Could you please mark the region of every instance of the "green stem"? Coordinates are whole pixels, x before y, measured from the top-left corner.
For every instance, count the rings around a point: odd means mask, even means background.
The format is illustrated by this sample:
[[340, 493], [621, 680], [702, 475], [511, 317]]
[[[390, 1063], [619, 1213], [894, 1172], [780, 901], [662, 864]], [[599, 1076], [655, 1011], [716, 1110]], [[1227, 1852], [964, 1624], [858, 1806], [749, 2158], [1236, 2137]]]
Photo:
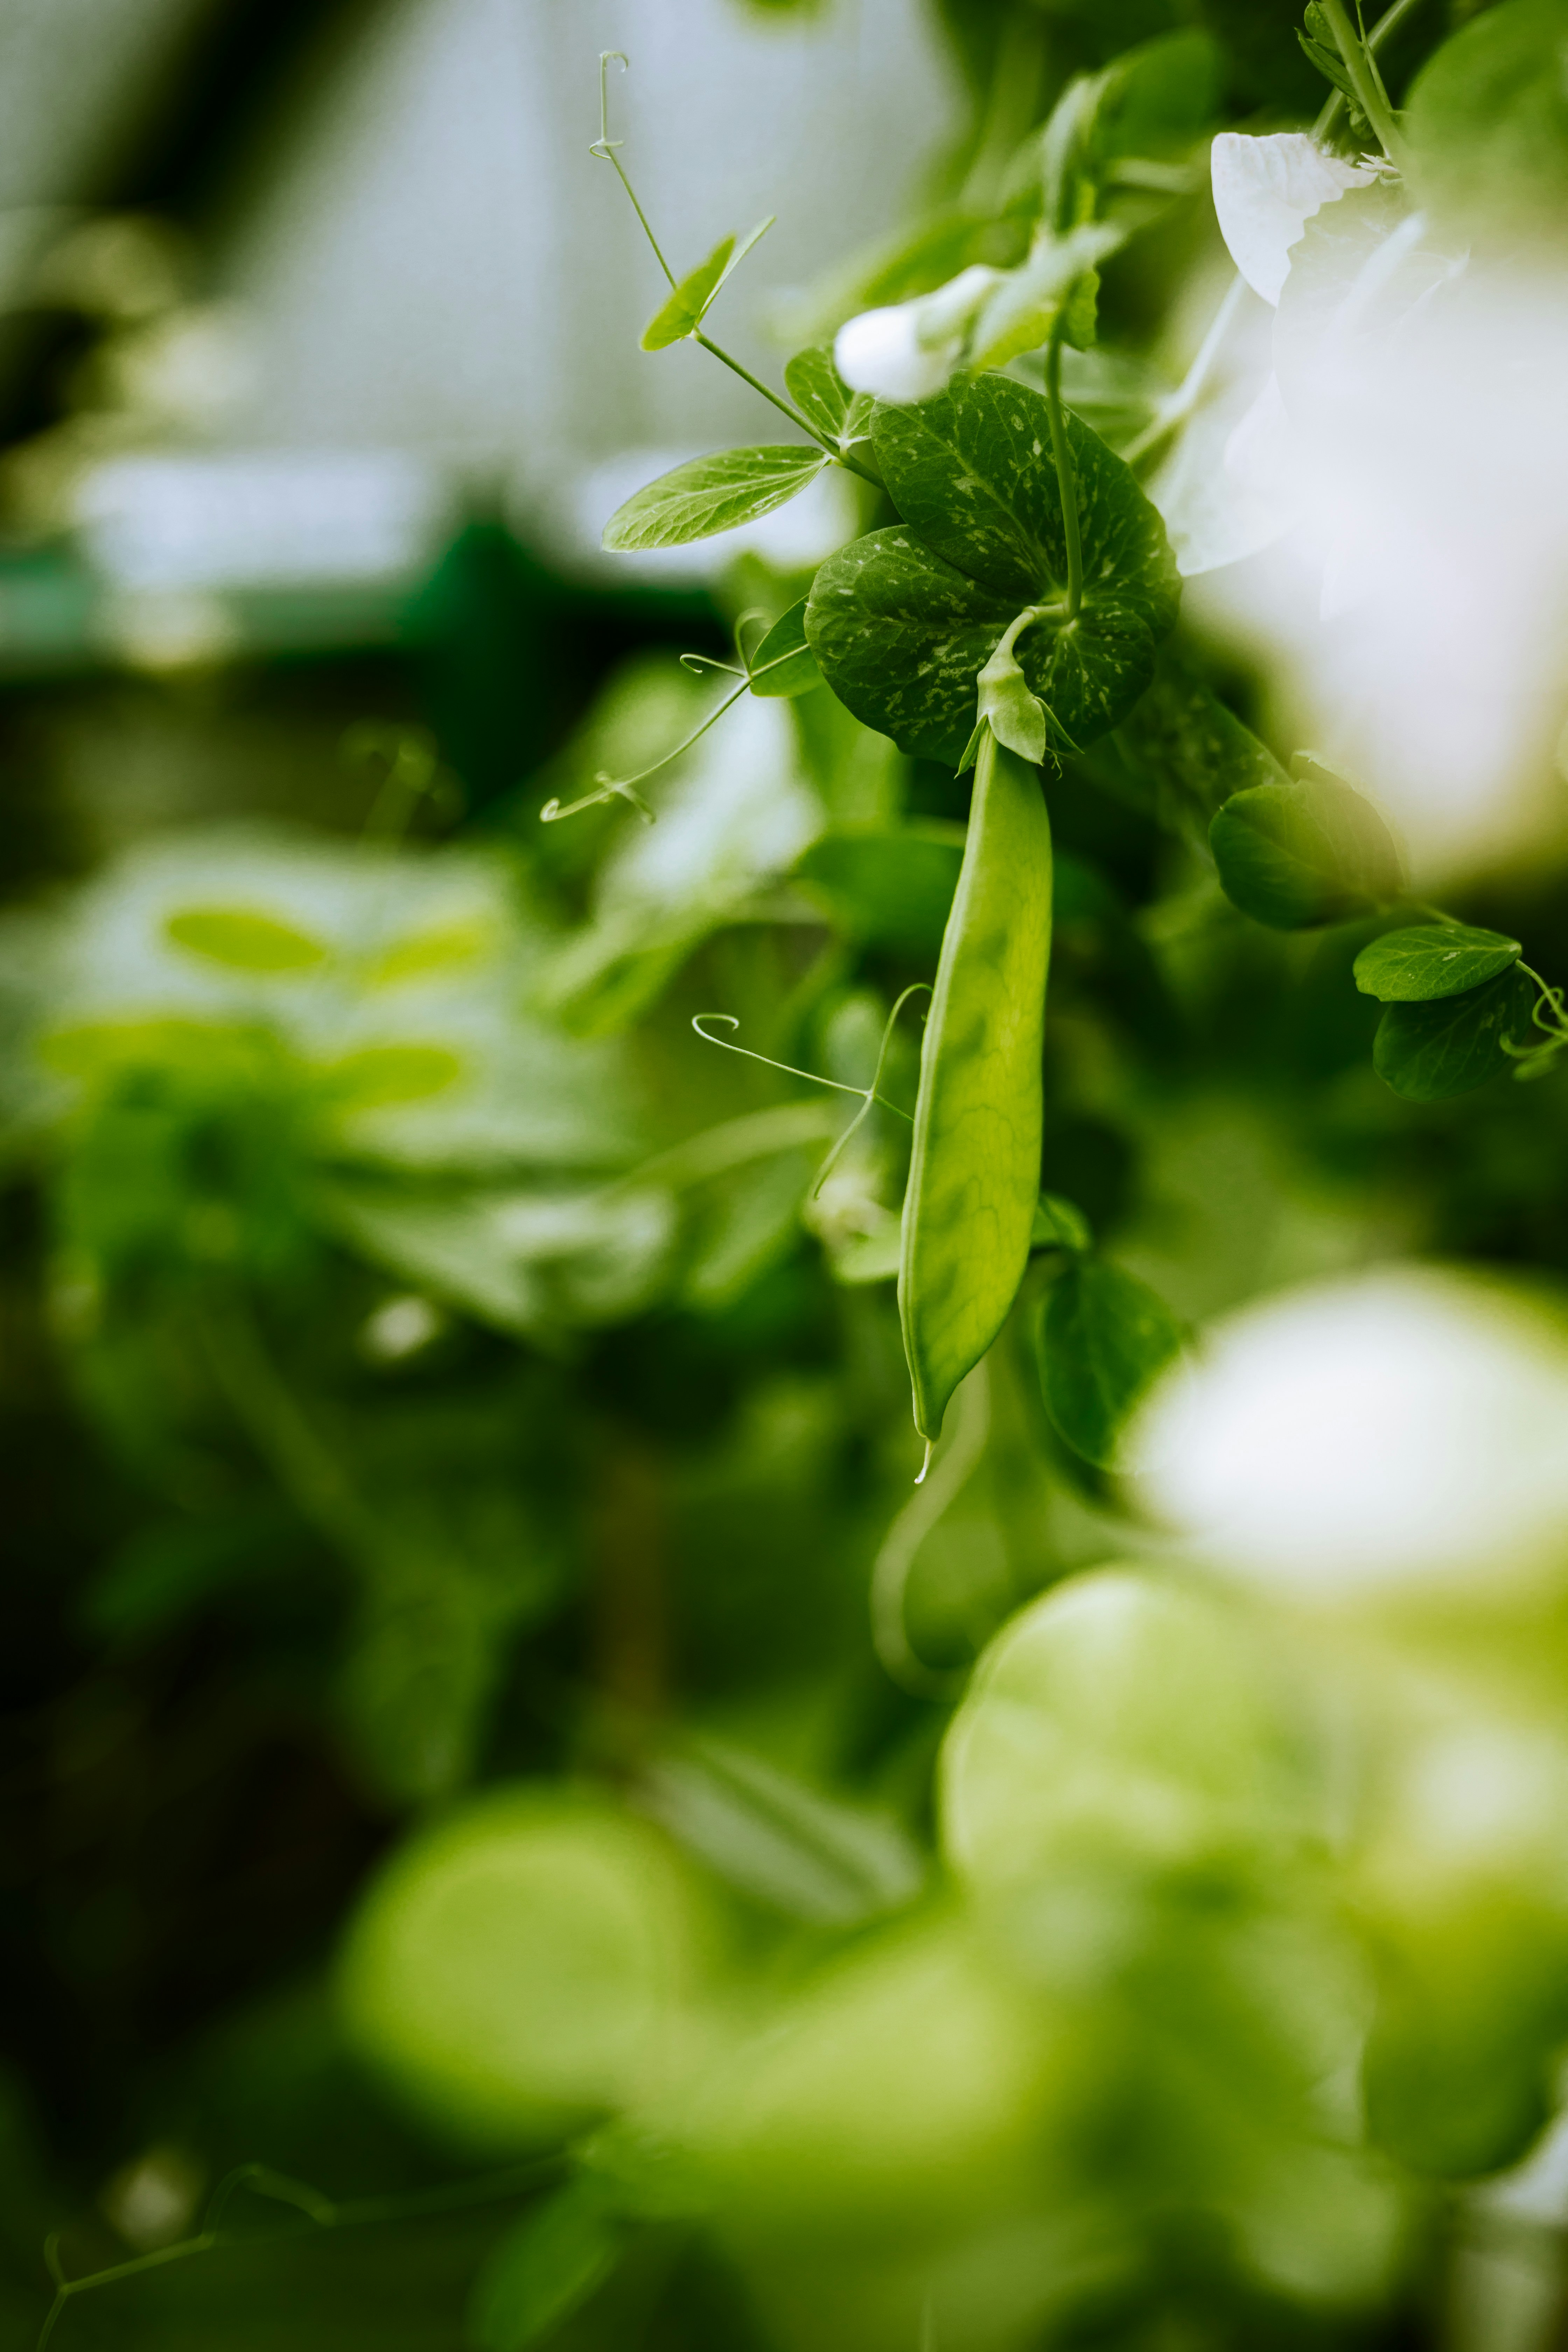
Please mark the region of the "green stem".
[[[1324, 15], [1331, 28], [1359, 106], [1391, 163], [1400, 163], [1402, 144], [1387, 97], [1368, 50], [1351, 26], [1342, 0], [1321, 0]], [[1380, 26], [1372, 37], [1375, 40]]]
[[[732, 356], [696, 328], [689, 337], [769, 402], [845, 468], [875, 484], [877, 478], [850, 457], [814, 426], [798, 409], [773, 391]], [[626, 192], [668, 285], [673, 289], [678, 283], [626, 173], [620, 163], [616, 150], [620, 142], [610, 141], [607, 134], [607, 101], [605, 78], [608, 60], [616, 56], [625, 67], [626, 59], [618, 51], [601, 54], [601, 139], [590, 148], [590, 152], [611, 163]]]
[[786, 400], [774, 393], [731, 355], [707, 337], [699, 328], [692, 331], [690, 339], [729, 368], [836, 459], [842, 462], [837, 448]]
[[1062, 511], [1067, 562], [1067, 620], [1075, 620], [1081, 606], [1083, 582], [1082, 551], [1076, 482], [1060, 394], [1062, 332], [1059, 321], [1048, 346], [1045, 380], [1054, 461]]
[[834, 462], [877, 487], [881, 487], [876, 475], [847, 454], [826, 436], [816, 429], [794, 405], [777, 394], [732, 356], [698, 329], [693, 331], [691, 339], [731, 371], [816, 442]]

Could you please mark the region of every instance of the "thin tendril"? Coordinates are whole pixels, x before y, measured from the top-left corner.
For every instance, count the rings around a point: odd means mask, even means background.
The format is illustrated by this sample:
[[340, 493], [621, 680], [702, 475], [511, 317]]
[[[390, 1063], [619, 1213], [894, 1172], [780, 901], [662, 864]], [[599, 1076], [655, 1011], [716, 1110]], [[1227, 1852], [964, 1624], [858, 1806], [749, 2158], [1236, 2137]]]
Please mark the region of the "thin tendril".
[[600, 54], [601, 131], [599, 140], [590, 147], [590, 153], [611, 163], [626, 191], [668, 282], [673, 289], [677, 282], [626, 173], [618, 160], [617, 150], [624, 142], [611, 141], [608, 134], [607, 102], [607, 66], [612, 60], [618, 61], [625, 71], [629, 70], [629, 60], [624, 53], [611, 50]]
[[757, 681], [798, 657], [799, 648], [795, 646], [757, 667], [746, 653], [742, 632], [749, 620], [767, 621], [768, 616], [760, 607], [744, 612], [735, 625], [736, 646], [743, 667], [740, 668], [700, 653], [683, 653], [679, 657], [682, 666], [696, 675], [704, 667], [741, 679], [740, 683], [689, 736], [650, 766], [629, 779], [614, 779], [602, 771], [595, 773], [595, 789], [566, 805], [554, 796], [540, 810], [540, 823], [556, 823], [618, 797], [629, 803], [647, 824], [657, 822], [656, 812], [635, 788], [679, 757], [701, 738]]
[[751, 677], [749, 673], [694, 731], [654, 763], [630, 779], [615, 779], [601, 771], [595, 776], [596, 790], [564, 806], [556, 797], [547, 802], [540, 812], [540, 822], [547, 824], [561, 821], [616, 796], [630, 802], [647, 824], [656, 822], [656, 813], [634, 788], [673, 761], [700, 740], [751, 687]]
[[[678, 283], [616, 152], [624, 142], [611, 140], [608, 134], [607, 66], [613, 58], [629, 71], [629, 62], [624, 52], [605, 51], [600, 57], [601, 131], [599, 139], [590, 146], [589, 153], [610, 163], [617, 174], [668, 285], [673, 289]], [[807, 419], [795, 406], [771, 390], [732, 356], [694, 326], [689, 336], [693, 340], [768, 401], [826, 453], [833, 461], [868, 479], [873, 478], [863, 467], [854, 462]]]
[[[733, 1031], [740, 1026], [738, 1017], [721, 1013], [704, 1013], [693, 1017], [691, 1026], [704, 1041], [808, 1082], [861, 1098], [867, 1107], [874, 1100], [912, 1124], [912, 1115], [875, 1091], [875, 1078], [871, 1089], [861, 1088], [781, 1062], [774, 1058], [732, 1044], [729, 1039], [711, 1035], [701, 1024], [705, 1022], [722, 1023]], [[910, 995], [929, 987], [930, 983], [916, 983], [903, 992], [895, 1006], [888, 1027]], [[877, 1075], [879, 1078], [883, 1059], [879, 1055]]]
[[910, 1117], [882, 1097], [879, 1090], [894, 1029], [900, 1013], [910, 996], [929, 987], [929, 983], [913, 983], [903, 991], [893, 1005], [885, 1024], [877, 1062], [869, 1088], [866, 1090], [861, 1108], [832, 1148], [813, 1185], [811, 1197], [816, 1200], [830, 1174], [856, 1133], [868, 1116], [874, 1102], [879, 1102], [906, 1118]]

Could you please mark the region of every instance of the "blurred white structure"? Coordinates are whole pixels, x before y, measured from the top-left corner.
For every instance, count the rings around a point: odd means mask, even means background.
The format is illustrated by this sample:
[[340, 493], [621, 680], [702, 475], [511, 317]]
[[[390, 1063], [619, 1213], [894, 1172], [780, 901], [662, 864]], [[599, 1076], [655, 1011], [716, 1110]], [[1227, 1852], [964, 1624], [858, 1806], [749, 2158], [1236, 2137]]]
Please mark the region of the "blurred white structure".
[[403, 448], [509, 497], [523, 527], [593, 561], [579, 488], [589, 468], [633, 446], [671, 451], [793, 437], [784, 419], [693, 346], [644, 355], [637, 339], [664, 284], [614, 172], [587, 152], [598, 131], [598, 52], [624, 49], [632, 70], [610, 69], [611, 130], [673, 267], [689, 268], [723, 235], [776, 212], [778, 222], [722, 296], [711, 330], [759, 373], [778, 373], [761, 325], [777, 299], [900, 221], [933, 153], [954, 129], [958, 88], [921, 0], [830, 0], [818, 11], [772, 18], [729, 0], [394, 0], [365, 39], [321, 73], [218, 255], [224, 290], [250, 314], [255, 387], [227, 432], [254, 446]]
[[1496, 1593], [1504, 1600], [1542, 1577], [1568, 1582], [1568, 1325], [1503, 1286], [1429, 1267], [1401, 1266], [1287, 1292], [1244, 1309], [1210, 1330], [1196, 1362], [1168, 1377], [1145, 1407], [1131, 1447], [1154, 1507], [1199, 1558], [1244, 1579], [1309, 1601], [1334, 1602], [1393, 1590]]

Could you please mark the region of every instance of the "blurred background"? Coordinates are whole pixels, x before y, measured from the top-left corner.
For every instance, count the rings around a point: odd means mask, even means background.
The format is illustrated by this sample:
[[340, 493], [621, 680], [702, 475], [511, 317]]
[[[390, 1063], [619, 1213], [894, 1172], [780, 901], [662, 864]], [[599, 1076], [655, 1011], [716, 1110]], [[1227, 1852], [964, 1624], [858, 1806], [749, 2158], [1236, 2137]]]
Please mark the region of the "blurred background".
[[[1560, 2340], [1567, 2194], [1549, 2164], [1512, 2205], [1470, 2194], [1540, 2140], [1568, 2027], [1559, 1282], [1568, 1264], [1561, 1082], [1420, 1106], [1376, 1079], [1351, 977], [1373, 926], [1268, 934], [1232, 918], [1151, 792], [1069, 761], [1048, 786], [1058, 850], [1047, 1181], [1185, 1326], [1295, 1285], [1399, 1386], [1430, 1362], [1464, 1365], [1485, 1327], [1509, 1410], [1479, 1440], [1470, 1390], [1430, 1406], [1469, 1467], [1454, 1580], [1415, 1634], [1163, 1621], [1124, 1635], [1133, 1712], [1166, 1686], [1219, 1726], [1192, 1772], [1215, 1802], [1173, 1895], [1152, 1831], [1100, 1882], [1100, 1801], [1052, 1885], [1071, 1890], [1045, 2039], [1024, 1978], [963, 1941], [1035, 1832], [988, 1828], [965, 1772], [1008, 1781], [978, 1717], [951, 1727], [972, 1664], [1016, 1611], [1104, 1562], [1171, 1557], [1111, 1475], [1074, 1454], [1047, 1415], [1032, 1342], [1042, 1271], [961, 1412], [946, 1475], [910, 1503], [921, 1447], [910, 1424], [889, 1242], [908, 1131], [878, 1113], [817, 1194], [843, 1101], [695, 1038], [692, 1015], [721, 1010], [777, 1060], [865, 1088], [901, 988], [930, 976], [956, 867], [967, 787], [857, 726], [822, 688], [792, 703], [748, 699], [649, 788], [653, 827], [621, 803], [544, 830], [539, 812], [661, 759], [711, 706], [677, 656], [723, 656], [742, 611], [784, 609], [869, 518], [845, 476], [745, 531], [656, 557], [613, 558], [599, 533], [612, 509], [666, 465], [731, 442], [780, 437], [757, 395], [689, 343], [652, 355], [637, 340], [662, 283], [629, 205], [591, 144], [599, 59], [637, 194], [679, 267], [775, 212], [715, 331], [773, 383], [854, 310], [950, 276], [1005, 232], [1007, 160], [1075, 76], [1173, 32], [1205, 35], [1214, 90], [1188, 178], [1151, 234], [1107, 268], [1101, 331], [1125, 362], [1126, 438], [1195, 352], [1229, 268], [1214, 222], [1206, 142], [1225, 125], [1268, 131], [1310, 121], [1322, 95], [1285, 0], [0, 0], [0, 2342], [30, 2346], [58, 2279], [132, 2265], [58, 2308], [56, 2352], [158, 2347], [1532, 2345]], [[1367, 1468], [1320, 1524], [1313, 1466], [1258, 1442], [1262, 1502], [1194, 1472], [1169, 1513], [1250, 1591], [1310, 1580], [1301, 1552], [1375, 1587], [1412, 1523], [1400, 1461]], [[1417, 1727], [1329, 1894], [1324, 1824], [1237, 1828], [1301, 1727], [1237, 1726], [1207, 1694], [1208, 1662], [1333, 1654], [1302, 1717], [1348, 1787], [1364, 1719]], [[1243, 562], [1194, 584], [1183, 655], [1254, 725], [1303, 706]], [[1562, 814], [1533, 770], [1526, 856], [1458, 854], [1466, 919], [1542, 944], [1565, 938]], [[1422, 1871], [1454, 1811], [1410, 1758], [1472, 1739], [1454, 1771], [1506, 1815], [1516, 1881]], [[1339, 2085], [1353, 2074], [1379, 1966], [1420, 1984], [1371, 2154]], [[1392, 87], [1479, 10], [1429, 0], [1385, 52]], [[1456, 1295], [1370, 1307], [1366, 1269], [1441, 1261]], [[236, 2193], [216, 2250], [136, 2267], [202, 2229], [208, 2198], [237, 2167], [265, 2168]], [[1306, 1411], [1319, 1471], [1351, 1445], [1331, 1372]], [[912, 1099], [917, 1045], [896, 1037], [885, 1085]]]

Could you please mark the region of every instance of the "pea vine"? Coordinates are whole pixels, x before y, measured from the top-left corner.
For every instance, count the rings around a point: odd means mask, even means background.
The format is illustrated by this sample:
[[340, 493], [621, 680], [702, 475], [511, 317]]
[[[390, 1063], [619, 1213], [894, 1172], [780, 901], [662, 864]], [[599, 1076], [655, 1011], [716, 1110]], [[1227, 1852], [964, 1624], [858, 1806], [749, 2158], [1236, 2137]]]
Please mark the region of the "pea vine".
[[[1116, 448], [1064, 396], [1064, 355], [1094, 350], [1100, 267], [1194, 186], [1191, 155], [1212, 106], [1199, 37], [1177, 32], [1072, 82], [1005, 173], [999, 209], [1018, 257], [1007, 266], [973, 259], [941, 284], [849, 319], [832, 343], [795, 352], [777, 393], [710, 338], [704, 322], [734, 270], [770, 224], [723, 240], [678, 279], [608, 132], [607, 55], [601, 58], [601, 135], [592, 150], [619, 175], [669, 289], [642, 338], [646, 351], [695, 341], [790, 421], [802, 441], [726, 450], [680, 465], [627, 499], [604, 530], [606, 549], [629, 552], [679, 545], [763, 519], [837, 465], [875, 493], [886, 519], [837, 550], [748, 660], [738, 636], [737, 686], [695, 732], [701, 734], [746, 692], [794, 696], [824, 683], [854, 717], [908, 753], [974, 773], [969, 825], [925, 1022], [901, 1233], [898, 1296], [916, 1422], [929, 1462], [951, 1398], [1008, 1319], [1039, 1234], [1044, 1021], [1051, 947], [1053, 844], [1041, 770], [1071, 756], [1092, 779], [1105, 750], [1155, 781], [1161, 805], [1208, 859], [1229, 904], [1262, 926], [1289, 932], [1359, 921], [1384, 926], [1354, 960], [1355, 986], [1383, 1004], [1373, 1064], [1398, 1095], [1436, 1103], [1500, 1075], [1541, 1078], [1568, 1045], [1564, 994], [1523, 961], [1521, 944], [1411, 900], [1400, 846], [1373, 798], [1310, 751], [1283, 764], [1171, 650], [1181, 586], [1167, 530], [1141, 480], [1199, 408], [1243, 278], [1226, 296], [1185, 383]], [[1039, 1327], [1043, 1392], [1060, 1435], [1089, 1462], [1114, 1467], [1120, 1432], [1152, 1375], [1182, 1342], [1176, 1321], [1142, 1284], [1058, 1237], [1057, 1279]], [[1407, 137], [1389, 100], [1377, 54], [1417, 0], [1397, 0], [1370, 30], [1338, 0], [1311, 0], [1300, 39], [1331, 87], [1304, 160], [1321, 185], [1303, 208], [1371, 186], [1378, 203], [1403, 205]], [[550, 820], [618, 794], [647, 815], [636, 776], [542, 814]], [[1347, 163], [1328, 144], [1341, 126], [1376, 154]]]

